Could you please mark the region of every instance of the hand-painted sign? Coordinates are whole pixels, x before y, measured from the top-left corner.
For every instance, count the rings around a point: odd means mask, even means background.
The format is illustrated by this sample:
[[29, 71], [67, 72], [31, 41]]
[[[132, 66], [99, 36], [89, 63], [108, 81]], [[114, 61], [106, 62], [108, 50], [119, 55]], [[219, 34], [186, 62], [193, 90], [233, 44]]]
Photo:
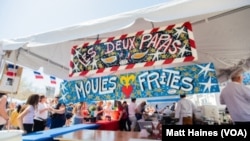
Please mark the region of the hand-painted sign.
[[71, 54], [70, 69], [69, 76], [82, 76], [92, 74], [101, 73], [105, 71], [115, 71], [149, 66], [192, 61], [197, 60], [197, 53], [193, 36], [191, 24], [188, 22], [181, 24], [172, 25], [165, 27], [154, 28], [151, 30], [141, 31], [131, 34], [124, 34], [118, 37], [111, 37], [107, 39], [102, 40], [98, 40], [92, 43], [86, 43], [72, 47]]
[[167, 68], [156, 70], [151, 70], [134, 73], [124, 74], [117, 76], [109, 76], [87, 79], [74, 81], [70, 81], [61, 83], [61, 92], [62, 100], [67, 103], [68, 102], [91, 101], [108, 100], [117, 99], [121, 99], [133, 97], [140, 98], [152, 97], [167, 96], [172, 96], [180, 94], [191, 94], [214, 93], [220, 91], [213, 63], [208, 63], [204, 64], [200, 64], [188, 66], [184, 66], [172, 68]]

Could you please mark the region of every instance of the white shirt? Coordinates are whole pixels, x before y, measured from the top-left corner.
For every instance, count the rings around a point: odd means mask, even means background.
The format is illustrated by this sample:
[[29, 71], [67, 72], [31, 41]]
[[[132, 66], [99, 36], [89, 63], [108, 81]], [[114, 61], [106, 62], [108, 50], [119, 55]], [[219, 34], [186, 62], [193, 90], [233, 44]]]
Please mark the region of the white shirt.
[[76, 112], [73, 116], [75, 117], [73, 118], [84, 118], [83, 111], [82, 112], [83, 108], [82, 110], [82, 105], [76, 105], [75, 109], [76, 107]]
[[30, 105], [27, 107], [29, 112], [23, 117], [23, 124], [33, 124], [34, 122], [34, 120], [35, 110], [33, 106]]
[[240, 121], [238, 122], [250, 121], [250, 89], [242, 84], [235, 82], [229, 82], [226, 87], [222, 90], [220, 97], [220, 102], [221, 104], [225, 104], [227, 107], [230, 115], [233, 121]]
[[111, 116], [112, 110], [111, 104], [110, 106], [104, 106], [103, 110], [104, 108], [104, 116]]
[[131, 102], [128, 106], [128, 110], [129, 116], [135, 116], [136, 111], [135, 113], [135, 111], [137, 106], [136, 103]]
[[165, 110], [162, 111], [162, 113], [167, 115], [168, 116], [169, 116], [174, 112], [172, 111], [167, 107], [163, 109]]
[[41, 111], [49, 107], [48, 106], [46, 103], [43, 103], [39, 102], [38, 105], [38, 107], [36, 111], [35, 112], [35, 119], [40, 120], [42, 120], [39, 118], [46, 119], [48, 118], [48, 110], [46, 110], [42, 112]]
[[179, 123], [176, 124], [181, 124], [182, 126], [182, 118], [184, 117], [188, 117], [188, 116], [192, 117], [193, 114], [196, 107], [195, 107], [194, 103], [190, 100], [185, 98], [181, 98], [177, 103], [176, 105], [175, 114], [175, 118], [178, 118], [179, 119]]

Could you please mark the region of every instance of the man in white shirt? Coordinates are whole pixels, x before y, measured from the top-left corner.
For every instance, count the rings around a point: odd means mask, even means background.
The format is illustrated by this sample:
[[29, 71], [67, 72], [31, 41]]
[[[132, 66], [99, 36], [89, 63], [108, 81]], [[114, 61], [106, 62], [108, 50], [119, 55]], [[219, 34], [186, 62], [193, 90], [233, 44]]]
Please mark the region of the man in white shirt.
[[244, 85], [242, 84], [243, 80], [243, 74], [242, 76], [243, 71], [242, 69], [238, 69], [231, 74], [231, 78], [232, 82], [229, 82], [226, 86], [222, 91], [220, 97], [220, 102], [221, 104], [225, 104], [228, 110], [232, 120], [234, 123], [234, 124], [238, 125], [239, 124], [250, 125], [250, 89]]
[[180, 121], [176, 124], [185, 125], [192, 125], [193, 123], [193, 115], [196, 108], [196, 107], [192, 101], [188, 99], [187, 99], [185, 94], [181, 94], [180, 97], [181, 99], [177, 102], [175, 112], [175, 118], [179, 120]]
[[131, 98], [131, 102], [128, 106], [129, 119], [131, 123], [131, 131], [135, 131], [135, 128], [137, 123], [137, 119], [135, 113], [136, 115], [137, 111], [136, 98]]

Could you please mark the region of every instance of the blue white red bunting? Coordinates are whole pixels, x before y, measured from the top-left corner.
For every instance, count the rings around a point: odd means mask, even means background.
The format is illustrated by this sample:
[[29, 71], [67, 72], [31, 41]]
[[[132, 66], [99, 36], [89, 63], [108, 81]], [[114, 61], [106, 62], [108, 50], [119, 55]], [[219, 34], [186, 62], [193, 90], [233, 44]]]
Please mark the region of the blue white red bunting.
[[13, 64], [8, 64], [7, 66], [7, 70], [6, 75], [9, 76], [16, 76], [18, 68], [19, 67]]
[[56, 84], [56, 77], [52, 76], [50, 76], [50, 80], [51, 84]]
[[40, 74], [42, 73], [35, 71], [34, 72], [35, 78], [38, 79], [43, 79], [43, 75]]

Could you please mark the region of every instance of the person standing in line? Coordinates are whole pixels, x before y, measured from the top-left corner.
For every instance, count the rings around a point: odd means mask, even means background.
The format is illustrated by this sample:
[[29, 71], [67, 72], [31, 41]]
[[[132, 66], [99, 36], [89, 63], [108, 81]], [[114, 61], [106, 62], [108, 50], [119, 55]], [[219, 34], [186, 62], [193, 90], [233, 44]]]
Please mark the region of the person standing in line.
[[138, 120], [142, 119], [143, 115], [144, 111], [145, 113], [146, 101], [142, 101], [137, 107], [137, 111], [136, 116], [137, 120]]
[[131, 131], [131, 123], [129, 119], [128, 109], [128, 105], [126, 101], [123, 101], [123, 107], [125, 111], [124, 115], [125, 121], [126, 131]]
[[35, 113], [34, 122], [34, 128], [33, 126], [34, 130], [33, 128], [34, 133], [36, 131], [41, 131], [45, 129], [48, 116], [48, 112], [49, 108], [46, 102], [47, 100], [47, 98], [43, 95], [40, 96], [40, 101], [38, 105], [38, 107]]
[[88, 109], [88, 105], [87, 102], [83, 102], [82, 108], [82, 112], [81, 110], [83, 116], [83, 120], [84, 118], [83, 122], [88, 121], [90, 116], [90, 113]]
[[9, 118], [6, 107], [7, 105], [7, 95], [4, 93], [0, 93], [0, 130], [2, 130], [5, 125], [7, 125]]
[[175, 110], [176, 105], [175, 107], [176, 104], [175, 101], [170, 107], [169, 109], [174, 112]]
[[126, 131], [127, 130], [126, 127], [126, 119], [125, 121], [126, 114], [125, 116], [126, 112], [121, 102], [122, 101], [117, 101], [117, 106], [119, 114], [118, 121], [119, 119], [119, 127], [120, 131]]
[[55, 108], [50, 107], [50, 111], [52, 112], [51, 119], [51, 124], [50, 129], [52, 129], [62, 127], [65, 125], [66, 121], [66, 105], [64, 103], [60, 102], [59, 101]]
[[72, 124], [72, 120], [73, 114], [74, 105], [75, 104], [71, 103], [67, 105], [66, 106], [66, 121], [65, 126], [67, 127], [71, 125]]
[[111, 120], [112, 112], [112, 104], [109, 100], [103, 108], [104, 112], [104, 119], [107, 120]]
[[231, 83], [230, 81], [222, 91], [220, 95], [220, 103], [226, 105], [227, 108], [233, 122], [233, 124], [238, 125], [250, 125], [250, 89], [243, 84], [243, 69], [238, 69], [232, 73], [230, 77], [231, 79]]
[[83, 109], [83, 106], [84, 102], [79, 102], [81, 103], [76, 104], [74, 108], [73, 109], [73, 124], [72, 122], [73, 125], [78, 124], [82, 124], [83, 122], [83, 117], [84, 119], [83, 115], [83, 111], [82, 113]]
[[[54, 98], [49, 100], [48, 107], [51, 108], [56, 108], [56, 106], [58, 103], [60, 97], [59, 96], [55, 96]], [[48, 115], [48, 116], [45, 129], [46, 130], [50, 129], [52, 116], [52, 113], [49, 108]]]
[[176, 105], [175, 116], [175, 120], [176, 118], [179, 122], [175, 124], [184, 125], [192, 125], [193, 123], [193, 118], [194, 112], [196, 108], [196, 107], [192, 101], [186, 98], [186, 94], [180, 94], [180, 99], [177, 103]]
[[19, 129], [18, 119], [17, 118], [21, 111], [22, 106], [20, 104], [18, 105], [17, 106], [13, 112], [11, 113], [9, 123], [10, 121], [10, 125], [12, 129]]
[[33, 94], [29, 96], [27, 100], [25, 105], [23, 105], [21, 112], [18, 116], [19, 126], [20, 129], [23, 130], [24, 130], [24, 134], [27, 133], [27, 134], [33, 132], [33, 126], [34, 122], [35, 110], [37, 110], [37, 108], [39, 101], [40, 96], [37, 94]]
[[102, 120], [104, 112], [103, 105], [103, 101], [99, 101], [97, 107], [97, 114], [96, 119], [98, 120]]
[[136, 115], [137, 111], [136, 98], [131, 98], [131, 102], [128, 106], [129, 119], [131, 122], [131, 131], [135, 131], [136, 127], [137, 121]]

